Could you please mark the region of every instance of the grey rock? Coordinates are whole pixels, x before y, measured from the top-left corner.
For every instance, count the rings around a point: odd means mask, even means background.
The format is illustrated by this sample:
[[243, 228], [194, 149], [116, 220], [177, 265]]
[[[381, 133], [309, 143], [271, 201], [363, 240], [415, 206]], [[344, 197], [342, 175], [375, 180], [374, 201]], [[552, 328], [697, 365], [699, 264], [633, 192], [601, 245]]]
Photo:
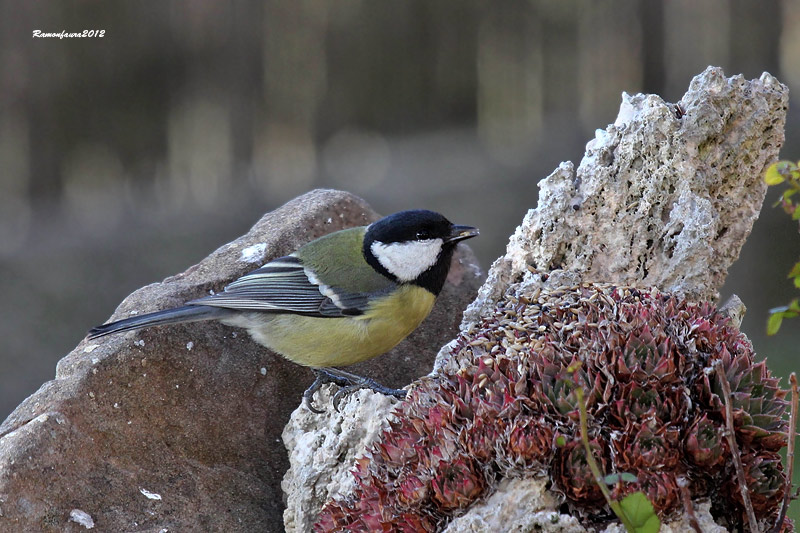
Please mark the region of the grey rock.
[[741, 325], [747, 310], [745, 304], [737, 294], [732, 294], [718, 309], [721, 314], [730, 318], [732, 325], [738, 329]]
[[[367, 445], [377, 439], [398, 400], [366, 390], [361, 390], [342, 401], [339, 412], [328, 409], [322, 416], [312, 412], [302, 406], [294, 411], [283, 435], [284, 444], [289, 451], [291, 467], [283, 478], [282, 486], [287, 498], [287, 508], [284, 514], [285, 533], [303, 533], [311, 530], [323, 503], [328, 500], [345, 496], [355, 487], [355, 481], [349, 469], [342, 468], [342, 465], [353, 465], [358, 456]], [[325, 386], [317, 396], [320, 402], [330, 402], [333, 386]]]
[[578, 518], [556, 512], [559, 503], [553, 492], [546, 490], [546, 479], [533, 478], [504, 479], [486, 500], [472, 506], [469, 513], [454, 519], [444, 528], [443, 533], [490, 533], [502, 531], [510, 533], [542, 532], [553, 533], [586, 533], [586, 529], [582, 527]]
[[538, 207], [530, 210], [509, 242], [506, 255], [494, 263], [476, 301], [465, 314], [466, 323], [477, 320], [484, 311], [493, 307], [512, 283], [521, 283], [532, 289], [538, 286], [572, 285], [583, 280], [654, 287], [698, 300], [716, 301], [729, 267], [736, 259], [760, 211], [767, 188], [762, 178], [765, 167], [776, 159], [783, 141], [789, 89], [766, 72], [758, 79], [747, 81], [740, 74], [727, 79], [720, 68], [710, 67], [692, 80], [689, 89], [678, 104], [669, 104], [656, 95], [624, 95], [617, 120], [587, 143], [586, 152], [577, 170], [567, 161], [541, 182]]
[[[210, 322], [154, 328], [82, 342], [57, 364], [56, 376], [23, 402], [0, 426], [0, 531], [84, 531], [90, 519], [97, 531], [282, 531], [284, 503], [279, 481], [289, 466], [286, 451], [281, 444], [281, 432], [313, 377], [310, 371], [287, 361], [254, 343], [245, 332]], [[317, 189], [264, 216], [245, 236], [223, 246], [187, 271], [132, 293], [116, 310], [114, 318], [166, 308], [223, 288], [228, 282], [272, 258], [285, 255], [309, 240], [342, 228], [369, 223], [378, 217], [363, 200], [343, 192]], [[472, 300], [481, 281], [470, 249], [460, 245], [449, 282], [426, 323], [391, 352], [357, 369], [398, 387], [430, 371], [437, 349], [457, 332], [461, 310]]]

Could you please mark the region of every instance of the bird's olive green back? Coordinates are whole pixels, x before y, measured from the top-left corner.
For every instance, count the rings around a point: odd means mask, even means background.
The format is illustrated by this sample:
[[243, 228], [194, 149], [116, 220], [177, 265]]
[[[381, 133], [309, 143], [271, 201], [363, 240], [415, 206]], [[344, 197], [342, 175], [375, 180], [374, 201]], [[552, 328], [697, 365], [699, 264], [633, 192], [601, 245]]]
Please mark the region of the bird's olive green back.
[[364, 293], [383, 292], [396, 285], [393, 281], [374, 270], [365, 260], [362, 249], [364, 237], [367, 228], [363, 226], [339, 231], [322, 237], [313, 242], [313, 246], [306, 245], [300, 248], [295, 254], [305, 266], [310, 267], [316, 274], [318, 279], [325, 284], [352, 293]]

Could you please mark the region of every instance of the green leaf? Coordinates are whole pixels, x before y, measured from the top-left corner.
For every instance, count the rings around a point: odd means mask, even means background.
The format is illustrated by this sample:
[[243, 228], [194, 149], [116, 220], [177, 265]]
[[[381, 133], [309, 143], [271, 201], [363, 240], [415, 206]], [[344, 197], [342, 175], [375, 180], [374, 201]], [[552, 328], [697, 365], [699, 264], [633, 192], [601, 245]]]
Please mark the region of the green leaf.
[[771, 186], [773, 185], [777, 185], [785, 181], [784, 175], [790, 172], [790, 166], [794, 163], [787, 161], [780, 161], [769, 166], [765, 174], [764, 179], [767, 184]]
[[638, 478], [634, 474], [628, 473], [613, 473], [605, 476], [604, 481], [607, 485], [616, 485], [620, 481], [628, 483], [633, 483], [638, 481]]
[[661, 524], [651, 503], [643, 492], [636, 492], [628, 495], [619, 502], [626, 516], [633, 527], [633, 531], [628, 533], [658, 533]]
[[800, 277], [800, 261], [798, 261], [792, 268], [789, 273], [788, 276], [790, 278], [796, 278]]
[[783, 319], [783, 312], [779, 311], [771, 310], [770, 313], [767, 324], [767, 335], [772, 335], [776, 334], [779, 330]]

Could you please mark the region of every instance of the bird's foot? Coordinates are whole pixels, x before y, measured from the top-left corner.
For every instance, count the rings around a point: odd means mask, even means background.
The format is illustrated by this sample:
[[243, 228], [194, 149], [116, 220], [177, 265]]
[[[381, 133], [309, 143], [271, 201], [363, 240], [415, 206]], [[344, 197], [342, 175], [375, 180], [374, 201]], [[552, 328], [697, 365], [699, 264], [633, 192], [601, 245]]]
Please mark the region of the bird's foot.
[[405, 398], [407, 391], [403, 389], [393, 389], [385, 386], [371, 379], [334, 368], [322, 368], [313, 370], [316, 376], [314, 383], [304, 392], [303, 397], [305, 403], [309, 410], [320, 415], [323, 411], [315, 408], [313, 404], [313, 396], [324, 384], [333, 383], [340, 387], [333, 397], [332, 401], [335, 411], [339, 412], [339, 404], [345, 396], [360, 389], [367, 388], [381, 394], [388, 395], [401, 399]]
[[[312, 384], [303, 394], [303, 400], [309, 410], [317, 414], [321, 414], [325, 410], [319, 410], [313, 406], [313, 396], [324, 384], [331, 383], [343, 388], [351, 385], [350, 381], [345, 378], [339, 377], [329, 372], [328, 369], [312, 369], [316, 377], [315, 381]], [[334, 404], [335, 408], [338, 404]]]

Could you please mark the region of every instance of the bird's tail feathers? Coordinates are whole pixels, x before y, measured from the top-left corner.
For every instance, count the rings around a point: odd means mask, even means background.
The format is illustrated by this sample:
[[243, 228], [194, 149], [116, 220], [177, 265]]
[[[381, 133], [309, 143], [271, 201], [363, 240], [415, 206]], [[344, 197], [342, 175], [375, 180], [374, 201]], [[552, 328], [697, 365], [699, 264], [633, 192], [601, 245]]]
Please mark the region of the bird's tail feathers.
[[108, 323], [92, 328], [88, 333], [87, 338], [92, 339], [114, 333], [161, 325], [191, 322], [222, 318], [230, 313], [228, 309], [197, 305], [188, 305], [182, 307], [160, 311], [132, 317]]

